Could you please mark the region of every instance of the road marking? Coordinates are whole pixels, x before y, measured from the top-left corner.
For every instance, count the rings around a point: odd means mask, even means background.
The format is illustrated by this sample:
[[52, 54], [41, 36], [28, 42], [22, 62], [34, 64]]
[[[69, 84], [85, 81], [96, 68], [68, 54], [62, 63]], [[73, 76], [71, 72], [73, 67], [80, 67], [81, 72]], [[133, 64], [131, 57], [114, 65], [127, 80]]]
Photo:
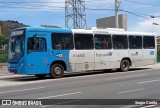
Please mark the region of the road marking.
[[121, 94], [133, 92], [140, 91], [144, 90], [146, 88], [143, 88], [139, 89], [131, 90], [127, 91], [119, 92], [116, 94]]
[[123, 106], [119, 108], [138, 108], [139, 105], [126, 105], [128, 106]]
[[18, 90], [10, 91], [0, 92], [0, 94], [10, 93], [23, 91], [35, 90], [44, 88], [46, 87], [37, 87], [39, 88], [34, 88], [26, 89]]
[[46, 97], [36, 98], [37, 99], [46, 99], [58, 97], [66, 96], [78, 94], [81, 94], [83, 92], [73, 92], [75, 93], [70, 93], [58, 95], [50, 96]]
[[142, 84], [149, 83], [156, 82], [160, 81], [160, 79], [156, 79], [158, 80], [153, 80], [142, 82], [136, 83], [138, 84]]
[[42, 106], [41, 107], [41, 108], [50, 107], [51, 106], [55, 106], [53, 105], [44, 105]]
[[148, 105], [150, 106], [140, 107], [141, 108], [152, 108], [156, 106], [157, 105]]
[[131, 78], [136, 77], [145, 76], [149, 74], [141, 74], [139, 75], [131, 75], [133, 76], [129, 75], [131, 76], [120, 77], [107, 79], [108, 80], [120, 79]]
[[[65, 80], [78, 79], [82, 78], [91, 77], [104, 76], [104, 74], [97, 74], [99, 75], [95, 74], [97, 75], [92, 75], [80, 76], [76, 77], [78, 76], [74, 77], [66, 77], [58, 79], [51, 79], [45, 80], [45, 83], [46, 82], [56, 81], [60, 81], [61, 79], [61, 81]], [[30, 84], [35, 83], [33, 84], [44, 82], [44, 81], [44, 80], [37, 80], [37, 81], [23, 82], [19, 82], [15, 83], [17, 82], [13, 83], [11, 80], [9, 84], [0, 85], [0, 87], [5, 87], [19, 85], [19, 86], [22, 85]], [[130, 75], [122, 77], [118, 77], [107, 79], [105, 80], [110, 80], [123, 79], [128, 78], [139, 77], [149, 75], [147, 74], [141, 74], [137, 75]], [[116, 73], [116, 75], [120, 74], [118, 73]], [[21, 77], [25, 77], [27, 76], [23, 76]], [[114, 74], [115, 74], [115, 73], [111, 73]], [[109, 73], [108, 75], [110, 75]]]

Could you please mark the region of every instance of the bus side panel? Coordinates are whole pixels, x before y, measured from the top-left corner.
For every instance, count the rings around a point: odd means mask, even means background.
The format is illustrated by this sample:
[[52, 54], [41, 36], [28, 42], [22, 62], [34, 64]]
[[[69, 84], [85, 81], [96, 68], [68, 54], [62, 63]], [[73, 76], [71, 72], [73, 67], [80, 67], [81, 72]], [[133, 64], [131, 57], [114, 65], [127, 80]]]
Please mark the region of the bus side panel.
[[143, 65], [155, 64], [156, 62], [156, 50], [154, 49], [143, 49]]
[[71, 52], [70, 50], [70, 55], [69, 59], [72, 70], [75, 72], [90, 70], [94, 70], [95, 67], [94, 62], [94, 50], [72, 50]]
[[112, 54], [112, 50], [95, 50], [95, 69], [110, 69], [111, 67], [111, 62]]
[[[70, 55], [70, 51], [68, 50], [53, 50], [51, 51], [50, 52], [50, 64], [52, 64], [54, 62], [58, 61], [62, 61], [66, 64], [66, 68], [67, 68], [66, 72], [72, 72], [72, 70], [70, 64], [70, 59], [69, 61]], [[47, 68], [49, 69], [51, 68]], [[51, 70], [47, 70], [49, 71]]]
[[129, 52], [129, 58], [130, 58], [132, 63], [132, 67], [141, 66], [143, 65], [143, 61], [142, 57], [143, 53], [142, 54], [142, 49], [130, 49]]
[[120, 68], [120, 64], [122, 59], [128, 57], [128, 49], [126, 50], [121, 49], [123, 50], [115, 50], [115, 48], [112, 52], [111, 64], [111, 68]]

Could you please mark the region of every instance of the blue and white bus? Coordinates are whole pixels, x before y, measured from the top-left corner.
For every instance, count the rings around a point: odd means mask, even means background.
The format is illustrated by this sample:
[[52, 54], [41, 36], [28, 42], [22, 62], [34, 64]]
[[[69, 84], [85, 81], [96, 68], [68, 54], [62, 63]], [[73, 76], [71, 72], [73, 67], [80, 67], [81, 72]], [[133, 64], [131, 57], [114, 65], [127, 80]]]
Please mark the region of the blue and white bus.
[[88, 30], [82, 29], [70, 29], [54, 28], [32, 27], [28, 27], [24, 28], [20, 28], [12, 31], [10, 40], [9, 44], [8, 63], [8, 67], [9, 71], [18, 74], [35, 75], [40, 78], [42, 78], [47, 75], [51, 75], [52, 78], [58, 78], [62, 77], [66, 73], [79, 72], [91, 70], [117, 69], [119, 69], [122, 71], [128, 71], [130, 67], [134, 67], [152, 64], [156, 64], [156, 37], [154, 33], [134, 32], [129, 32], [122, 29], [110, 29], [112, 28], [104, 29], [92, 29]]

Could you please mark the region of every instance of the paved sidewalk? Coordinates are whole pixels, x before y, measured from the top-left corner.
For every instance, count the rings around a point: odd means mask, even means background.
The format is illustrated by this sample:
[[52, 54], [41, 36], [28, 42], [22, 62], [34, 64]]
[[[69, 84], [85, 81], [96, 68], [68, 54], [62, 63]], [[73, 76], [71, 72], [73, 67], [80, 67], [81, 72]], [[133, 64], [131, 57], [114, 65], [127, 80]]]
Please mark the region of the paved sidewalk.
[[1, 75], [10, 74], [8, 71], [8, 68], [7, 63], [0, 63], [0, 77]]
[[136, 67], [137, 68], [149, 68], [156, 69], [160, 69], [160, 63], [156, 63], [156, 64], [144, 66]]

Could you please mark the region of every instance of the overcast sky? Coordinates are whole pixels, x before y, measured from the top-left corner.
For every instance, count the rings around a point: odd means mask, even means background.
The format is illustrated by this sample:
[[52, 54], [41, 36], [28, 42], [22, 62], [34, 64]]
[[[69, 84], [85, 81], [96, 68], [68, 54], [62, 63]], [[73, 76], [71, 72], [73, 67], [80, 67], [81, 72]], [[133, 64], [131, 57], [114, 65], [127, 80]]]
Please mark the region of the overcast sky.
[[[65, 3], [64, 5], [65, 0], [22, 0], [0, 0], [0, 20], [15, 20], [21, 23], [23, 23], [32, 26], [38, 26], [46, 24], [47, 25], [56, 25], [61, 27], [65, 27], [65, 7], [64, 9]], [[128, 30], [131, 31], [156, 32], [158, 36], [159, 34], [160, 36], [160, 0], [122, 0], [122, 1], [119, 7], [120, 10], [124, 10], [127, 12], [121, 11], [118, 13], [127, 15], [128, 23]], [[114, 9], [114, 1], [116, 0], [85, 0], [86, 8], [86, 13], [87, 27], [95, 27], [96, 25], [96, 19], [106, 17], [113, 16], [114, 14], [114, 10], [105, 10], [108, 9]], [[88, 10], [88, 8], [91, 9], [106, 9], [104, 10]], [[151, 18], [151, 16], [155, 16], [155, 18]], [[153, 23], [155, 23], [158, 25], [153, 25]], [[120, 3], [121, 0], [119, 0]]]

